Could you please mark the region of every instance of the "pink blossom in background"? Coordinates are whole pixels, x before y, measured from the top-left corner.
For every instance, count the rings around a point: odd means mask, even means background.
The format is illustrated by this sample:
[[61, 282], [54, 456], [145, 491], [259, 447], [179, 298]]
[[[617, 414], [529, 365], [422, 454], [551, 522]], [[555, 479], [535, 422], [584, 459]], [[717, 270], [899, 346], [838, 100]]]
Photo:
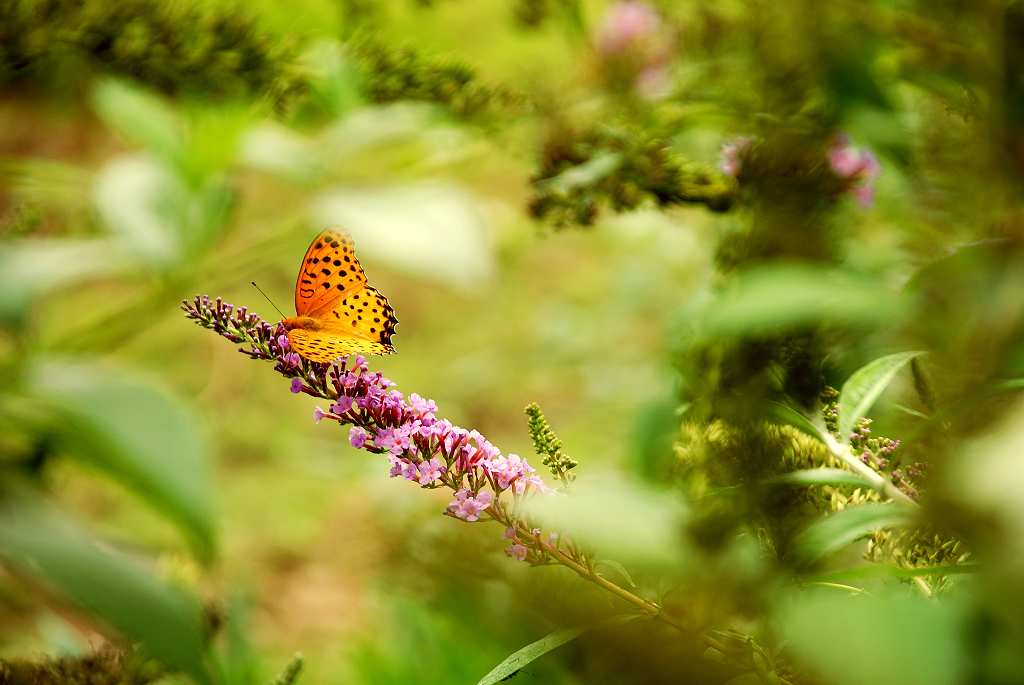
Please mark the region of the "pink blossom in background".
[[831, 170], [838, 178], [849, 182], [848, 190], [862, 207], [869, 207], [874, 202], [875, 182], [882, 169], [876, 157], [870, 150], [852, 147], [848, 135], [841, 134], [836, 136], [828, 152], [828, 159]]
[[724, 173], [735, 178], [739, 176], [742, 168], [742, 156], [752, 145], [752, 138], [746, 136], [742, 136], [722, 145], [720, 154], [719, 169]]
[[624, 82], [637, 94], [647, 99], [657, 99], [670, 94], [672, 83], [669, 67], [673, 54], [674, 41], [659, 13], [650, 4], [636, 0], [615, 3], [608, 8], [600, 24], [595, 40], [597, 52], [612, 81]]
[[647, 3], [632, 0], [613, 4], [607, 11], [598, 34], [597, 42], [598, 50], [606, 56], [619, 54], [643, 45], [649, 39], [653, 38], [661, 29], [662, 22], [658, 13]]

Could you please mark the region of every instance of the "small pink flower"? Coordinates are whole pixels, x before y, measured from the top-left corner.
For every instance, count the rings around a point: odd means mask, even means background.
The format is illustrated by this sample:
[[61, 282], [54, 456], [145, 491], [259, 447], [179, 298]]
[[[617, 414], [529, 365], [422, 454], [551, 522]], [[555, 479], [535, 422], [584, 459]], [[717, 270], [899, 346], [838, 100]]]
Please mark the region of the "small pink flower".
[[536, 472], [525, 460], [513, 453], [507, 456], [499, 456], [489, 459], [484, 463], [484, 467], [495, 480], [499, 488], [503, 490], [515, 484], [515, 492], [520, 495], [525, 491], [527, 482], [518, 482]]
[[387, 450], [395, 455], [399, 455], [410, 449], [411, 443], [404, 425], [396, 428], [387, 428], [379, 429], [374, 437], [374, 441], [377, 446]]
[[507, 527], [502, 536], [506, 539], [516, 539], [516, 532], [515, 528], [511, 527]]
[[346, 395], [343, 395], [338, 398], [337, 402], [330, 407], [331, 412], [340, 415], [347, 413], [353, 405], [353, 398]]
[[292, 378], [290, 385], [290, 391], [296, 394], [301, 392], [304, 386], [303, 380], [300, 378]]
[[324, 418], [325, 412], [318, 406], [314, 408], [313, 414], [314, 422], [319, 423]]
[[352, 446], [357, 449], [362, 448], [370, 436], [367, 431], [361, 427], [355, 426], [350, 429], [349, 436], [349, 441]]
[[288, 351], [290, 347], [290, 343], [288, 338], [286, 334], [284, 335], [279, 335], [276, 339], [278, 345], [282, 351]]
[[422, 417], [428, 416], [432, 417], [433, 413], [437, 411], [437, 404], [432, 400], [426, 399], [415, 393], [411, 393], [408, 399], [411, 410]]
[[513, 489], [516, 494], [521, 495], [531, 490], [534, 490], [541, 493], [547, 493], [551, 491], [539, 476], [535, 475], [526, 475], [514, 481]]
[[393, 454], [389, 454], [389, 459], [391, 466], [389, 473], [391, 477], [401, 476], [407, 480], [414, 481], [418, 481], [417, 469], [416, 465], [409, 460], [398, 457]]
[[525, 561], [528, 555], [528, 548], [522, 544], [516, 543], [506, 548], [505, 553], [512, 558], [521, 561]]
[[423, 487], [434, 483], [441, 476], [445, 469], [444, 465], [437, 457], [433, 457], [429, 461], [425, 461], [419, 464], [419, 476], [418, 481]]
[[488, 491], [482, 491], [473, 497], [470, 490], [463, 488], [455, 493], [455, 498], [449, 504], [447, 510], [456, 517], [466, 521], [473, 522], [479, 520], [479, 515], [491, 505], [493, 501], [493, 495]]

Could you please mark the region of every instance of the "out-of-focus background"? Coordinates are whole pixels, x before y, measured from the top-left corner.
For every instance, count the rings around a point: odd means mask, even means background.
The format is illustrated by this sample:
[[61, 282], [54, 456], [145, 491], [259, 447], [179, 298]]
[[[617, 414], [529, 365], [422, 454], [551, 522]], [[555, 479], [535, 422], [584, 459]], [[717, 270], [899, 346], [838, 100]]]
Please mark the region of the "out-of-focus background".
[[[515, 677], [523, 682], [760, 682], [776, 671], [791, 682], [1013, 682], [1020, 622], [990, 599], [1024, 600], [1016, 551], [998, 543], [1021, 524], [1017, 459], [1002, 453], [1020, 438], [1014, 394], [1021, 383], [1021, 56], [1021, 3], [581, 2], [570, 0], [419, 1], [297, 0], [293, 2], [0, 0], [0, 436], [6, 511], [0, 523], [0, 658], [72, 660], [125, 636], [186, 675], [232, 683], [269, 682], [296, 651], [306, 657], [300, 683], [475, 683], [505, 656], [551, 630], [615, 612], [615, 600], [560, 568], [529, 568], [504, 556], [500, 529], [443, 517], [449, 496], [388, 477], [385, 461], [350, 448], [344, 431], [312, 419], [315, 400], [288, 392], [288, 381], [183, 318], [178, 302], [203, 292], [279, 320], [252, 280], [291, 316], [295, 275], [310, 238], [328, 224], [349, 230], [371, 284], [387, 295], [399, 318], [396, 355], [370, 362], [406, 391], [435, 399], [441, 415], [536, 463], [522, 408], [537, 401], [586, 478], [623, 488], [578, 526], [613, 531], [621, 553], [605, 569], [608, 576], [687, 615], [696, 631], [719, 629], [760, 644], [708, 656], [703, 646], [645, 623], [611, 636], [598, 632], [534, 662]], [[755, 405], [787, 398], [813, 415], [819, 393], [885, 353], [921, 349], [931, 354], [900, 377], [873, 428], [902, 441], [905, 468], [927, 463], [935, 485], [911, 484], [929, 534], [906, 544], [875, 535], [868, 558], [901, 572], [861, 581], [810, 578], [788, 547], [813, 515], [862, 503], [863, 491], [840, 487], [803, 500], [747, 488], [780, 469], [813, 466], [813, 452], [743, 436]], [[873, 655], [861, 669], [821, 646], [848, 624], [862, 626], [849, 645]], [[671, 551], [645, 540], [649, 504], [651, 520], [676, 520]], [[992, 578], [912, 571], [982, 559]], [[835, 598], [898, 597], [850, 608]], [[809, 600], [796, 597], [815, 583], [834, 593]], [[926, 605], [909, 578], [923, 576], [932, 603]], [[878, 526], [824, 547], [834, 552]]]

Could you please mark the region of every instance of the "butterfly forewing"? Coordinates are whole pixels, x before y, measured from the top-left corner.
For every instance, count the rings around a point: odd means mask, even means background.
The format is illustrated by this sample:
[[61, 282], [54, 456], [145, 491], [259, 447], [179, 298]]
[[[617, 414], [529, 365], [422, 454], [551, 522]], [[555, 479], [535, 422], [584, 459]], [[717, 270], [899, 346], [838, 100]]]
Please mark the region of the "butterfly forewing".
[[320, 234], [311, 243], [303, 259], [297, 279], [295, 293], [295, 306], [297, 315], [318, 317], [330, 310], [348, 293], [361, 289], [366, 283], [366, 277], [355, 255], [353, 243], [349, 235], [328, 228]]

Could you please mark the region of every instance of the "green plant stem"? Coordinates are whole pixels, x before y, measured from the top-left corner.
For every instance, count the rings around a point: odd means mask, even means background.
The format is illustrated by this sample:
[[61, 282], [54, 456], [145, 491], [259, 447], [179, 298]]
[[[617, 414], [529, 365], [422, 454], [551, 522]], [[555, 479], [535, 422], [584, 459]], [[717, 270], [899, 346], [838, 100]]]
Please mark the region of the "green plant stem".
[[666, 614], [660, 605], [641, 597], [597, 574], [593, 569], [573, 558], [557, 547], [544, 541], [530, 531], [525, 524], [512, 520], [500, 507], [490, 514], [492, 519], [508, 527], [514, 527], [521, 536], [532, 539], [553, 560], [575, 572], [579, 576], [595, 584], [636, 607], [651, 618], [655, 618], [681, 631], [686, 632], [686, 628], [674, 618]]
[[[852, 452], [850, 446], [839, 443], [827, 431], [823, 431], [822, 437], [831, 454], [840, 460], [855, 472], [860, 475], [881, 495], [890, 499], [917, 508], [919, 504], [903, 492], [890, 481], [872, 468], [858, 459]], [[918, 575], [911, 579], [922, 595], [928, 598], [932, 598], [934, 594], [928, 581]]]

